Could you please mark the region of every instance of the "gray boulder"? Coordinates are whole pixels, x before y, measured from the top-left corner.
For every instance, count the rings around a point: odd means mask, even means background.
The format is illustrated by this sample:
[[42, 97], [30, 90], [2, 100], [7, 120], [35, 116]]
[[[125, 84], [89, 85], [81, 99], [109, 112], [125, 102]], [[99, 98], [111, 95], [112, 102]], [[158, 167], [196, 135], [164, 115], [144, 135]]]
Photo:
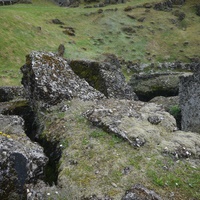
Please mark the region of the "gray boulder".
[[111, 61], [112, 65], [108, 62], [104, 62], [100, 63], [95, 61], [83, 60], [74, 60], [69, 63], [70, 66], [73, 70], [80, 78], [84, 78], [89, 84], [97, 90], [104, 94], [105, 96], [109, 98], [130, 99], [137, 99], [137, 97], [131, 88], [125, 81], [125, 78], [122, 73], [121, 70], [119, 63], [118, 63], [112, 59]]
[[192, 74], [190, 73], [180, 73], [172, 72], [170, 73], [162, 73], [142, 74], [134, 74], [131, 78], [129, 84], [137, 95], [139, 99], [144, 101], [148, 101], [156, 96], [177, 96], [179, 91], [179, 77], [182, 76], [187, 76]]
[[178, 61], [174, 62], [153, 63], [148, 64], [140, 63], [133, 63], [130, 61], [123, 63], [121, 63], [128, 67], [127, 68], [128, 72], [140, 73], [145, 71], [146, 72], [153, 73], [164, 72], [162, 71], [171, 72], [191, 72], [195, 71], [195, 70], [198, 66], [198, 58], [193, 60], [193, 58], [188, 58], [191, 59], [191, 63], [183, 63]]
[[[99, 102], [97, 106], [93, 106], [93, 108], [86, 111], [84, 114], [89, 121], [93, 123], [93, 125], [97, 126], [101, 128], [105, 131], [115, 135], [124, 139], [130, 144], [135, 147], [139, 147], [143, 146], [146, 142], [148, 143], [153, 137], [155, 141], [159, 141], [161, 138], [159, 131], [161, 127], [167, 131], [171, 132], [176, 129], [176, 123], [174, 118], [168, 113], [163, 110], [162, 107], [152, 103], [147, 104], [139, 101], [117, 100], [109, 99], [105, 101]], [[157, 126], [152, 127], [152, 124]]]
[[28, 183], [35, 183], [39, 179], [43, 178], [44, 167], [49, 159], [44, 155], [42, 146], [41, 148], [37, 143], [32, 143], [29, 138], [25, 135], [23, 127], [24, 123], [23, 119], [17, 116], [8, 116], [0, 115], [0, 186], [1, 190], [0, 191], [0, 195], [1, 199], [22, 199], [26, 197], [26, 189], [25, 185]]
[[172, 115], [173, 115], [176, 120], [177, 126], [180, 130], [181, 128], [181, 112], [179, 104], [179, 96], [169, 97], [157, 96], [150, 100], [150, 102], [155, 103], [162, 106], [164, 109]]
[[163, 11], [167, 11], [172, 9], [174, 5], [183, 5], [185, 2], [185, 0], [165, 0], [167, 1], [160, 2], [155, 4], [154, 9], [156, 10]]
[[191, 131], [200, 133], [200, 122], [199, 124], [200, 118], [200, 98], [199, 93], [200, 95], [200, 72], [199, 67], [194, 74], [190, 76], [186, 77], [181, 77], [180, 80], [180, 89], [179, 87], [180, 92], [179, 97], [180, 95], [180, 104], [182, 116], [182, 120], [181, 122], [182, 126], [182, 130], [187, 131]]
[[15, 87], [13, 86], [14, 87], [10, 86], [12, 87], [6, 86], [2, 87], [0, 87], [0, 102], [4, 102], [9, 101], [14, 99], [25, 98], [24, 92], [24, 88], [21, 86], [17, 87], [16, 85]]
[[27, 56], [26, 64], [21, 68], [23, 74], [22, 83], [24, 86], [26, 94], [30, 102], [34, 107], [38, 107], [39, 103], [44, 106], [47, 105], [54, 105], [64, 100], [69, 100], [75, 97], [85, 100], [92, 100], [106, 98], [103, 94], [96, 90], [88, 84], [85, 80], [78, 77], [73, 71], [69, 65], [67, 61], [60, 57], [58, 57], [52, 53], [37, 52], [33, 52]]

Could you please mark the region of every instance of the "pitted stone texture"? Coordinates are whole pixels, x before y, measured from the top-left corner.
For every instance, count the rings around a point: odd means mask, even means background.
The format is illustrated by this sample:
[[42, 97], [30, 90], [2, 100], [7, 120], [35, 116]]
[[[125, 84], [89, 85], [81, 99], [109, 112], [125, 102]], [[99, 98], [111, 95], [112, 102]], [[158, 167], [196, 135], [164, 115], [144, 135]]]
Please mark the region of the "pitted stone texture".
[[103, 94], [96, 90], [87, 83], [84, 79], [80, 79], [72, 70], [68, 64], [68, 62], [62, 58], [57, 56], [52, 53], [37, 52], [33, 52], [27, 56], [26, 64], [21, 68], [23, 75], [22, 84], [24, 85], [26, 94], [32, 104], [35, 105], [38, 103], [35, 101], [40, 101], [45, 104], [54, 105], [60, 102], [65, 99], [69, 100], [75, 97], [85, 100], [91, 100], [100, 99], [105, 97]]
[[166, 11], [168, 11], [172, 9], [174, 5], [183, 5], [185, 2], [185, 0], [165, 0], [164, 2], [156, 3], [154, 7], [155, 10]]
[[18, 197], [26, 195], [25, 186], [26, 183], [35, 183], [38, 178], [43, 178], [43, 171], [48, 159], [43, 152], [43, 148], [36, 143], [32, 143], [28, 137], [25, 134], [23, 130], [23, 123], [24, 125], [23, 119], [17, 116], [6, 116], [0, 115], [0, 176], [0, 195], [1, 199], [12, 199], [13, 196]]
[[199, 67], [194, 74], [188, 77], [181, 77], [180, 80], [180, 88], [179, 86], [180, 94], [179, 92], [180, 99], [180, 103], [182, 118], [181, 124], [182, 128], [182, 130], [187, 131], [197, 132], [200, 133], [200, 85], [200, 65], [199, 63]]
[[160, 145], [162, 148], [164, 153], [172, 155], [177, 159], [190, 158], [196, 158], [198, 161], [200, 157], [200, 135], [197, 133], [190, 132], [176, 131], [177, 132], [173, 132], [170, 136], [170, 140], [162, 140], [161, 144]]
[[18, 116], [11, 116], [13, 117], [9, 116], [3, 115], [0, 114], [0, 130], [1, 132], [9, 134], [22, 135], [22, 134], [25, 135], [24, 130], [24, 120]]
[[93, 87], [103, 93], [106, 97], [110, 98], [127, 99], [137, 99], [137, 97], [130, 86], [126, 83], [124, 75], [122, 74], [120, 65], [115, 61], [115, 63], [103, 62], [101, 63], [96, 61], [86, 60], [74, 60], [70, 62], [70, 66], [76, 74], [82, 78], [83, 78]]
[[6, 86], [2, 87], [0, 87], [0, 102], [4, 102], [9, 101], [14, 99], [25, 98], [24, 92], [24, 88], [22, 86], [18, 87], [10, 86], [12, 87]]
[[183, 63], [178, 61], [176, 62], [172, 62], [154, 63], [149, 63], [151, 64], [143, 63], [132, 63], [131, 61], [123, 63], [122, 61], [122, 64], [126, 66], [127, 66], [128, 71], [131, 71], [135, 73], [141, 73], [145, 71], [147, 71], [153, 73], [163, 72], [164, 71], [175, 72], [179, 71], [180, 72], [191, 72], [195, 71], [196, 68], [198, 68], [198, 58], [191, 58], [191, 62], [189, 63]]
[[156, 96], [166, 96], [166, 97], [179, 95], [178, 94], [179, 90], [179, 77], [182, 76], [188, 76], [192, 74], [193, 73], [172, 72], [162, 73], [142, 74], [134, 74], [131, 78], [129, 84], [137, 95], [138, 95], [139, 99], [144, 101], [148, 101]]
[[163, 107], [166, 111], [170, 111], [170, 108], [174, 106], [179, 106], [179, 96], [168, 97], [158, 96], [150, 100], [151, 103], [155, 103], [159, 105], [162, 105]]
[[[97, 102], [98, 104], [84, 113], [87, 119], [97, 126], [100, 127], [106, 131], [114, 134], [128, 141], [132, 146], [137, 147], [143, 146], [146, 142], [151, 143], [152, 141], [156, 143], [160, 143], [162, 139], [162, 134], [166, 134], [171, 132], [176, 129], [176, 123], [174, 118], [170, 114], [166, 112], [159, 106], [153, 103], [149, 103], [149, 104], [142, 102], [137, 101], [121, 100], [107, 99], [109, 100]], [[152, 125], [150, 118], [154, 118], [159, 119], [159, 123]]]
[[140, 184], [136, 184], [138, 185], [134, 185], [130, 190], [126, 191], [126, 193], [124, 197], [123, 196], [122, 200], [162, 200], [162, 198], [152, 190], [150, 190], [146, 188], [142, 185]]

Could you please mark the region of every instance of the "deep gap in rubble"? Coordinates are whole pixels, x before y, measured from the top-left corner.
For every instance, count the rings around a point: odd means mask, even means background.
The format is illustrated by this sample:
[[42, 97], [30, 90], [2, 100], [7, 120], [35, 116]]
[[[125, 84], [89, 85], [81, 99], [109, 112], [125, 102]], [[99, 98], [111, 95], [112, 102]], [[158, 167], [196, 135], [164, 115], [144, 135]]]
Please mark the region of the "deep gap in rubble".
[[38, 135], [39, 126], [40, 126], [36, 119], [35, 113], [33, 112], [31, 108], [26, 101], [19, 101], [21, 102], [16, 102], [12, 109], [7, 110], [3, 113], [1, 114], [8, 115], [17, 115], [23, 118], [25, 123], [24, 126], [25, 132], [28, 137], [34, 142], [36, 142], [44, 148], [44, 151], [45, 155], [50, 159], [45, 167], [44, 174], [43, 178], [44, 182], [51, 186], [57, 184], [58, 174], [58, 166], [60, 158], [62, 153], [60, 148], [57, 143], [53, 143], [49, 141], [48, 141], [44, 138], [41, 139]]

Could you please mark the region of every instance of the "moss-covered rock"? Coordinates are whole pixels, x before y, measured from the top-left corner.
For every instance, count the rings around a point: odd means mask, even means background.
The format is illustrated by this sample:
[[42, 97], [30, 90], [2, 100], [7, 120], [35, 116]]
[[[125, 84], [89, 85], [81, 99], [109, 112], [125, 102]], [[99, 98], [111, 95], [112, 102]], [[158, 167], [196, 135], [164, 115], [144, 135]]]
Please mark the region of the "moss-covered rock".
[[191, 73], [176, 73], [172, 72], [170, 73], [162, 73], [142, 74], [136, 74], [132, 75], [132, 76], [129, 83], [133, 90], [137, 95], [139, 99], [144, 101], [148, 101], [156, 96], [177, 96], [179, 91], [179, 77], [182, 76], [187, 76], [193, 74]]
[[137, 99], [137, 97], [133, 91], [130, 86], [128, 86], [122, 73], [119, 65], [113, 64], [106, 62], [100, 62], [85, 60], [72, 60], [69, 65], [73, 70], [80, 78], [84, 78], [89, 84], [97, 90], [104, 94], [105, 96], [109, 98], [130, 99]]

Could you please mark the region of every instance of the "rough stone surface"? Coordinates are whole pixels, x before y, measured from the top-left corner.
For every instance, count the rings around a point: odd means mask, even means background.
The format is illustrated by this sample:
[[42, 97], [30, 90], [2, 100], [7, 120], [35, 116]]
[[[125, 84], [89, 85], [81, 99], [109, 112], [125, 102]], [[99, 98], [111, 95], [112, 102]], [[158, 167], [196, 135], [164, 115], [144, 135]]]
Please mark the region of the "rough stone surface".
[[175, 16], [179, 19], [178, 20], [182, 21], [185, 17], [186, 16], [185, 13], [178, 10], [174, 10], [176, 11], [172, 12], [174, 16]]
[[174, 106], [179, 106], [179, 96], [169, 97], [168, 97], [159, 96], [155, 97], [148, 102], [159, 104], [157, 105], [162, 105], [163, 107], [166, 111], [170, 111], [170, 109]]
[[172, 9], [174, 5], [183, 5], [185, 2], [185, 0], [166, 0], [166, 1], [158, 3], [155, 4], [154, 7], [155, 10], [164, 11], [168, 11]]
[[122, 3], [126, 3], [126, 0], [105, 0], [104, 3], [107, 4], [113, 4]]
[[32, 0], [4, 0], [0, 1], [0, 6], [3, 5], [11, 5], [15, 3], [27, 3], [25, 4], [29, 3], [28, 4], [32, 3]]
[[130, 190], [126, 191], [126, 193], [124, 197], [123, 196], [122, 200], [162, 200], [162, 198], [152, 190], [150, 190], [144, 187], [143, 185], [137, 184], [138, 185], [134, 185]]
[[133, 89], [133, 90], [137, 95], [140, 100], [148, 101], [149, 100], [156, 96], [174, 96], [178, 95], [179, 87], [179, 77], [182, 76], [187, 76], [192, 74], [190, 73], [155, 73], [151, 74], [137, 74], [132, 76], [130, 81], [129, 84]]
[[198, 68], [195, 73], [192, 75], [188, 77], [181, 77], [180, 80], [180, 89], [179, 87], [180, 92], [179, 97], [180, 95], [180, 104], [182, 116], [182, 120], [181, 122], [182, 126], [182, 130], [187, 131], [191, 131], [200, 133], [200, 122], [199, 124], [200, 118], [200, 103], [199, 105], [200, 99], [200, 95], [199, 97], [200, 91], [200, 71]]
[[[176, 129], [176, 123], [174, 118], [168, 113], [164, 111], [161, 107], [157, 105], [152, 103], [146, 104], [142, 102], [123, 100], [119, 101], [112, 99], [108, 100], [100, 103], [92, 109], [88, 110], [84, 114], [90, 122], [91, 122], [95, 125], [101, 128], [106, 131], [116, 135], [128, 141], [132, 146], [137, 147], [143, 146], [146, 142], [150, 142], [150, 138], [154, 138], [155, 141], [160, 141], [161, 138], [159, 129], [163, 128], [167, 131], [171, 132]], [[159, 125], [153, 127], [149, 124]]]
[[4, 87], [0, 87], [0, 102], [4, 102], [9, 101], [15, 99], [21, 98], [25, 98], [24, 92], [24, 88], [22, 87], [13, 87], [6, 86]]
[[145, 71], [149, 71], [151, 73], [155, 73], [161, 71], [173, 72], [180, 71], [191, 71], [191, 72], [195, 71], [196, 67], [197, 69], [198, 67], [199, 62], [197, 61], [195, 62], [193, 61], [190, 63], [174, 62], [155, 63], [146, 64], [142, 63], [132, 63], [131, 61], [123, 62], [123, 61], [120, 63], [126, 66], [127, 66], [127, 70], [136, 73], [140, 73]]
[[63, 25], [64, 23], [58, 19], [56, 18], [54, 19], [52, 19], [52, 23], [55, 24]]
[[175, 159], [194, 158], [195, 158], [198, 160], [200, 157], [200, 135], [196, 133], [190, 132], [177, 131], [170, 135], [170, 140], [163, 140], [160, 145], [162, 147], [164, 155], [165, 154], [172, 155]]
[[196, 7], [196, 13], [199, 17], [200, 15], [200, 4], [197, 4]]
[[26, 64], [21, 68], [23, 75], [22, 84], [24, 85], [26, 94], [31, 104], [36, 106], [40, 102], [45, 104], [52, 105], [56, 104], [64, 100], [69, 100], [75, 97], [79, 97], [81, 99], [86, 100], [90, 100], [101, 99], [105, 97], [103, 94], [96, 90], [87, 83], [84, 79], [80, 79], [73, 71], [68, 64], [68, 62], [62, 58], [57, 56], [52, 53], [34, 52], [27, 56]]
[[14, 198], [17, 199], [21, 199], [25, 197], [26, 193], [25, 184], [30, 183], [34, 183], [38, 179], [43, 178], [43, 171], [48, 159], [43, 152], [43, 148], [37, 144], [31, 142], [29, 138], [25, 134], [23, 128], [24, 123], [23, 119], [17, 116], [8, 116], [0, 115], [0, 186], [1, 190], [0, 191], [0, 195], [1, 199], [10, 199]]
[[79, 4], [79, 0], [54, 0], [54, 2], [55, 2], [60, 6], [66, 7], [73, 6], [78, 6]]
[[85, 60], [75, 60], [70, 62], [69, 64], [70, 66], [76, 74], [82, 78], [83, 78], [93, 87], [103, 93], [106, 97], [110, 98], [129, 99], [137, 99], [137, 97], [133, 91], [132, 91], [131, 87], [126, 84], [125, 79], [125, 78], [122, 73], [121, 70], [119, 63], [115, 60], [111, 59], [108, 59], [111, 61], [111, 65], [109, 62], [98, 63], [100, 62]]
[[59, 56], [63, 57], [65, 52], [65, 48], [63, 44], [60, 44], [58, 48], [58, 56]]

